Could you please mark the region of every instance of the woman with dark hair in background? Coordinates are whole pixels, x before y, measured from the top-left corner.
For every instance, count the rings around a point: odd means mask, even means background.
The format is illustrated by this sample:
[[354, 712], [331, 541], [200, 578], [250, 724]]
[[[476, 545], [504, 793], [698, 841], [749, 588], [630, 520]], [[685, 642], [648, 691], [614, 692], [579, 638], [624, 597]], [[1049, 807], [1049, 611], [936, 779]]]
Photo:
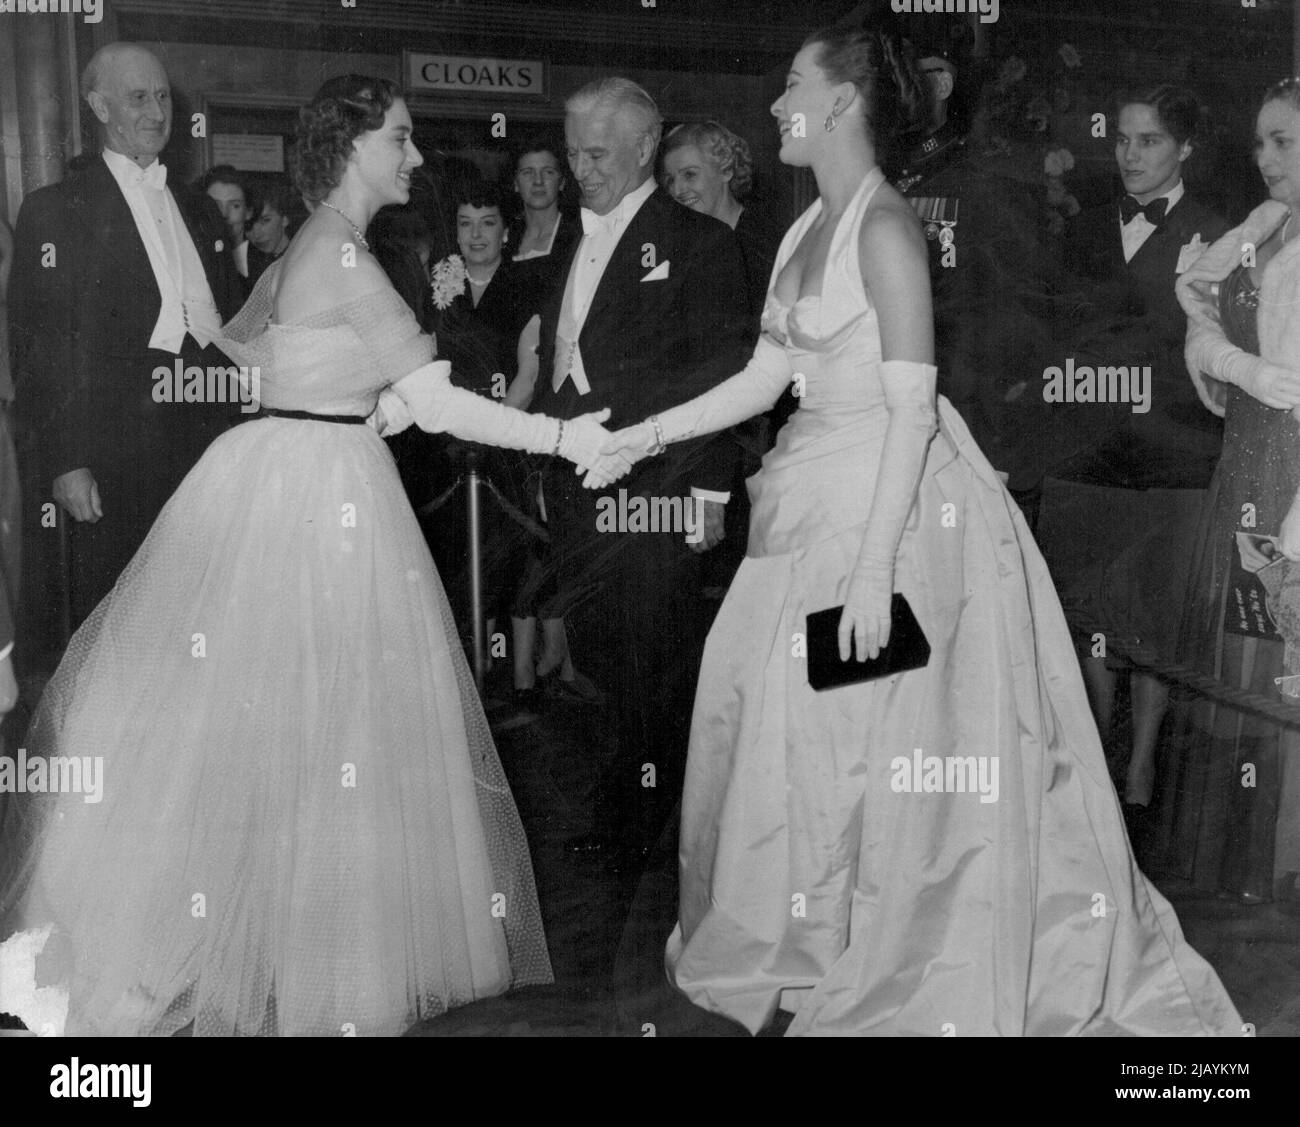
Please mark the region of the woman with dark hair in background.
[[[1228, 223], [1186, 192], [1183, 168], [1206, 133], [1203, 107], [1194, 92], [1162, 84], [1116, 97], [1115, 156], [1125, 195], [1079, 214], [1065, 229], [1065, 260], [1076, 273], [1080, 299], [1062, 336], [1057, 364], [1122, 369], [1129, 378], [1122, 403], [1056, 403], [1052, 410], [1068, 424], [1075, 454], [1051, 470], [1045, 485], [1039, 541], [1076, 638], [1093, 712], [1105, 745], [1110, 743], [1118, 677], [1128, 676], [1132, 708], [1131, 755], [1116, 754], [1121, 769], [1127, 758], [1122, 797], [1133, 830], [1153, 797], [1155, 750], [1169, 695], [1168, 684], [1129, 661], [1130, 648], [1162, 661], [1172, 661], [1199, 513], [1223, 442], [1219, 420], [1199, 402], [1182, 357], [1187, 320], [1173, 289], [1179, 272], [1227, 229]], [[1143, 391], [1132, 375], [1150, 376]]]
[[[440, 352], [451, 361], [453, 382], [479, 394], [503, 400], [509, 406], [526, 409], [532, 398], [538, 363], [536, 351], [544, 275], [507, 256], [511, 239], [504, 221], [502, 194], [492, 185], [471, 182], [462, 186], [456, 198], [457, 238], [464, 279], [444, 283], [440, 278], [461, 275], [446, 262], [435, 265], [433, 325]], [[481, 505], [483, 578], [487, 634], [492, 637], [498, 617], [511, 616], [514, 690], [521, 703], [532, 703], [539, 674], [555, 692], [583, 699], [595, 698], [595, 688], [573, 668], [562, 619], [543, 619], [543, 654], [536, 656], [537, 632], [536, 604], [543, 597], [540, 558], [545, 548], [537, 542], [537, 471], [532, 459], [514, 452], [489, 451], [452, 440], [445, 447], [453, 474], [471, 451], [481, 458], [481, 471], [496, 493]], [[455, 589], [463, 606], [468, 595], [464, 572], [466, 531], [459, 509], [440, 512], [437, 541], [445, 575], [459, 577]]]
[[417, 420], [427, 429], [592, 464], [607, 434], [592, 414], [567, 421], [522, 413], [450, 385], [446, 365], [369, 252], [365, 231], [379, 208], [409, 200], [411, 173], [421, 164], [407, 107], [390, 81], [345, 75], [328, 81], [300, 115], [294, 177], [317, 208], [218, 340], [225, 352], [258, 372], [262, 415], [215, 440], [176, 491], [115, 587], [77, 633], [43, 698], [26, 743], [32, 759], [58, 754], [108, 765], [94, 801], [79, 793], [33, 794], [6, 815], [0, 861], [0, 935], [18, 927], [6, 956], [30, 959], [31, 978], [8, 974], [0, 985], [0, 1011], [22, 1014], [44, 1000], [54, 1033], [170, 1035], [192, 1024], [194, 1034], [397, 1035], [419, 1019], [524, 984], [552, 979], [525, 838], [440, 582], [379, 432]]
[[[749, 550], [709, 636], [696, 695], [682, 817], [680, 918], [666, 954], [674, 982], [696, 1003], [760, 1031], [781, 1008], [795, 1012], [789, 1035], [1241, 1034], [1240, 1019], [1213, 971], [1183, 940], [1172, 909], [1134, 864], [1061, 608], [1023, 517], [951, 404], [936, 391], [927, 248], [913, 208], [884, 179], [877, 155], [926, 109], [912, 52], [889, 35], [848, 27], [813, 34], [792, 62], [784, 94], [774, 103], [784, 163], [813, 169], [820, 193], [781, 244], [758, 346], [747, 369], [700, 397], [618, 433], [605, 448], [611, 459], [645, 457], [682, 438], [713, 433], [770, 405], [799, 371], [807, 392], [754, 480]], [[894, 592], [905, 596], [930, 644], [927, 664], [889, 677], [814, 691], [808, 682], [813, 656], [875, 658], [894, 636]], [[825, 648], [808, 615], [833, 610]]]
[[[1259, 110], [1254, 139], [1256, 164], [1272, 197], [1207, 250], [1178, 282], [1179, 297], [1188, 313], [1186, 364], [1206, 406], [1224, 417], [1224, 445], [1197, 535], [1179, 640], [1179, 659], [1227, 685], [1292, 705], [1300, 695], [1300, 362], [1300, 118], [1300, 77], [1270, 87]], [[1247, 903], [1300, 900], [1300, 734], [1294, 729], [1204, 698], [1187, 707], [1173, 742], [1176, 752], [1162, 773], [1159, 843], [1152, 843], [1150, 864], [1191, 880], [1198, 888], [1235, 895]], [[1258, 584], [1275, 629], [1250, 608], [1249, 588]]]
[[568, 264], [571, 249], [581, 236], [581, 226], [577, 217], [564, 209], [563, 196], [567, 183], [563, 146], [545, 138], [536, 138], [521, 148], [515, 164], [513, 186], [522, 204], [522, 212], [512, 226], [510, 243], [513, 249], [513, 262], [528, 264], [528, 271], [538, 278], [537, 284], [543, 294], [550, 290]]

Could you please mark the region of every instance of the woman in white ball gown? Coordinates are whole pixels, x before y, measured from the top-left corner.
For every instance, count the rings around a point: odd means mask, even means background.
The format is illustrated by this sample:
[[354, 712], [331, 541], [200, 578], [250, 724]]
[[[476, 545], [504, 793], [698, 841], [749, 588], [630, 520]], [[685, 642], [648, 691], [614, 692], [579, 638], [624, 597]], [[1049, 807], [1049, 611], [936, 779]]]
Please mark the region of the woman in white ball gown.
[[[683, 806], [679, 924], [668, 942], [669, 973], [692, 1001], [759, 1031], [783, 1008], [795, 1013], [788, 1035], [1242, 1034], [1241, 1019], [1212, 969], [1185, 943], [1173, 911], [1134, 863], [1063, 615], [1043, 561], [1018, 510], [950, 404], [936, 393], [926, 244], [910, 205], [883, 180], [876, 153], [924, 102], [911, 51], [873, 30], [848, 28], [814, 34], [797, 55], [773, 112], [780, 124], [782, 161], [813, 169], [821, 195], [784, 237], [770, 285], [762, 337], [746, 370], [699, 398], [618, 434], [606, 453], [627, 463], [668, 442], [721, 429], [767, 409], [795, 378], [802, 382], [800, 405], [750, 484], [752, 512], [748, 552], [709, 635], [696, 697]], [[889, 640], [891, 594], [905, 596], [933, 648], [926, 668], [815, 693], [800, 644], [808, 613], [844, 605], [837, 639], [842, 657], [873, 655]]]
[[298, 185], [320, 205], [218, 342], [239, 363], [259, 366], [263, 415], [218, 438], [176, 491], [118, 584], [77, 634], [43, 697], [26, 744], [27, 757], [102, 756], [102, 798], [39, 793], [8, 805], [0, 896], [0, 1005], [42, 1032], [113, 1035], [152, 1034], [399, 1034], [416, 1020], [519, 985], [552, 980], [525, 837], [429, 553], [379, 431], [411, 420], [467, 439], [593, 462], [606, 433], [591, 416], [567, 423], [515, 411], [450, 386], [447, 369], [368, 251], [363, 232], [379, 207], [408, 201], [411, 172], [421, 164], [406, 106], [388, 81], [349, 76], [328, 81], [300, 117]]

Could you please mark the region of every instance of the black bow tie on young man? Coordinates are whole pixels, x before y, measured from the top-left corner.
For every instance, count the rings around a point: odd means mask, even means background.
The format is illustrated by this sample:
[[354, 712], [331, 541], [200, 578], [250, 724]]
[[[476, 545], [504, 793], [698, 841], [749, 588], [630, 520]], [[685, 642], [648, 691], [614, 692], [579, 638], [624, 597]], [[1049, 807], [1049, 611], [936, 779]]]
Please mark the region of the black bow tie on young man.
[[1145, 205], [1140, 204], [1133, 195], [1126, 195], [1120, 199], [1120, 207], [1122, 222], [1125, 226], [1132, 221], [1138, 214], [1144, 215], [1148, 222], [1157, 227], [1161, 225], [1167, 213], [1169, 201], [1167, 197], [1158, 198]]

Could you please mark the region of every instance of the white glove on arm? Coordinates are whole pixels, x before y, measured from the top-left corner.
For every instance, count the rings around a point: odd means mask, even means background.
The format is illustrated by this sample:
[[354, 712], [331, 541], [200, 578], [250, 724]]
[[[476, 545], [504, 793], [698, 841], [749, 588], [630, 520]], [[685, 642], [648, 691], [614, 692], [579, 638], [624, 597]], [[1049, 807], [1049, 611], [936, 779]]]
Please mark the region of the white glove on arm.
[[1185, 355], [1190, 373], [1204, 373], [1220, 381], [1236, 385], [1267, 406], [1279, 409], [1290, 409], [1300, 405], [1300, 372], [1268, 361], [1243, 350], [1230, 343], [1220, 332], [1203, 323], [1190, 323], [1185, 346]]
[[622, 429], [606, 447], [609, 462], [617, 463], [624, 471], [659, 447], [660, 440], [665, 445], [716, 432], [751, 418], [772, 406], [790, 381], [792, 369], [783, 347], [764, 333], [759, 340], [751, 359], [743, 370], [695, 398], [641, 422]]
[[375, 410], [365, 421], [382, 437], [391, 437], [402, 432], [413, 424], [414, 420], [404, 400], [389, 386], [381, 390]]
[[912, 361], [883, 361], [879, 369], [889, 417], [868, 518], [858, 559], [850, 579], [838, 635], [840, 660], [849, 660], [851, 637], [858, 660], [875, 657], [889, 641], [895, 558], [907, 520], [913, 508], [930, 443], [937, 428], [935, 397], [937, 367]]
[[433, 433], [448, 432], [462, 439], [534, 453], [557, 454], [583, 469], [596, 463], [609, 434], [599, 422], [609, 417], [609, 408], [564, 422], [548, 416], [530, 414], [454, 386], [450, 381], [450, 362], [442, 360], [432, 362], [411, 372], [391, 385], [421, 429]]

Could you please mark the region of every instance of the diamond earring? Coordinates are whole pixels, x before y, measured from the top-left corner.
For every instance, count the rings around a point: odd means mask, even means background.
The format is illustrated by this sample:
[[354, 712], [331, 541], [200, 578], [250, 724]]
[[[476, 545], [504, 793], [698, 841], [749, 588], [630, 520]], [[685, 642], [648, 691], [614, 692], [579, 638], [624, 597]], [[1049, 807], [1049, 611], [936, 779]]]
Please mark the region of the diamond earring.
[[824, 131], [831, 132], [836, 128], [838, 121], [833, 112], [826, 117], [824, 124]]

